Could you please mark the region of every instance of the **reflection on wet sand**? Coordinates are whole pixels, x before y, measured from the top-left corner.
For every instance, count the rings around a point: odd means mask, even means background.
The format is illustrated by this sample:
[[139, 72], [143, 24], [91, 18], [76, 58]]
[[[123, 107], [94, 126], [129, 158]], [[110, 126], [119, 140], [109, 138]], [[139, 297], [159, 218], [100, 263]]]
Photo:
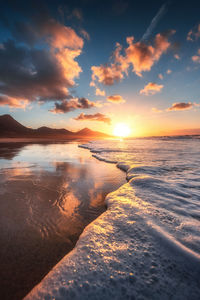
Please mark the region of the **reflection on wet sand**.
[[0, 274], [1, 289], [0, 294], [0, 299], [21, 299], [64, 255], [72, 249], [85, 226], [105, 210], [104, 198], [106, 194], [114, 190], [124, 183], [124, 174], [113, 165], [105, 164], [91, 157], [89, 151], [78, 148], [76, 144], [62, 144], [36, 145], [32, 144], [14, 145], [0, 145], [0, 241], [1, 245], [0, 252], [0, 263], [1, 267]]

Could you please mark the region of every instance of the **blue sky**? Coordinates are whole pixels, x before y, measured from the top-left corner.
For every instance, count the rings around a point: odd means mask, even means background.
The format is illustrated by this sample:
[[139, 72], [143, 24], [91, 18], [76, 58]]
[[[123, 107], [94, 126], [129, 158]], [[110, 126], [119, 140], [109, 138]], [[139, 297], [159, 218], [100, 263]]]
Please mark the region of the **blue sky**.
[[134, 135], [169, 134], [175, 132], [191, 133], [200, 128], [200, 49], [200, 4], [196, 1], [103, 1], [81, 0], [83, 1], [47, 1], [42, 4], [38, 1], [30, 2], [20, 2], [9, 1], [1, 7], [0, 22], [0, 114], [8, 113], [22, 123], [35, 128], [45, 125], [58, 128], [62, 127], [73, 130], [89, 127], [96, 130], [112, 133], [113, 127], [119, 122], [126, 122]]

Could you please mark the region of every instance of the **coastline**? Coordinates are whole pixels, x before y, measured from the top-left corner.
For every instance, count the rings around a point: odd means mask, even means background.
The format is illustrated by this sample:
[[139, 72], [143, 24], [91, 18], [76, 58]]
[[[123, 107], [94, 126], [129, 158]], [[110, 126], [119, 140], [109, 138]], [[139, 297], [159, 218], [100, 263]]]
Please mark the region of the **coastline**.
[[[107, 210], [85, 228], [83, 232], [80, 236], [74, 249], [59, 262], [46, 276], [24, 299], [28, 300], [37, 299], [81, 299], [88, 299], [126, 299], [199, 299], [200, 291], [198, 275], [200, 271], [200, 256], [186, 247], [176, 241], [171, 235], [164, 231], [158, 225], [153, 223], [151, 217], [156, 211], [154, 207], [141, 199], [138, 198], [133, 187], [137, 180], [134, 183], [133, 176], [127, 174], [129, 182], [123, 185], [115, 191], [106, 196]], [[127, 172], [129, 168], [124, 164], [115, 165]]]
[[2, 299], [20, 299], [38, 283], [61, 258], [71, 251], [85, 226], [105, 210], [105, 195], [120, 186], [120, 182], [125, 182], [125, 176], [120, 170], [116, 172], [115, 166], [104, 164], [91, 157], [90, 152], [77, 148], [77, 142], [62, 143], [33, 143], [3, 143], [1, 149], [1, 197], [1, 241], [4, 246], [1, 250], [1, 276], [2, 284], [1, 289]]

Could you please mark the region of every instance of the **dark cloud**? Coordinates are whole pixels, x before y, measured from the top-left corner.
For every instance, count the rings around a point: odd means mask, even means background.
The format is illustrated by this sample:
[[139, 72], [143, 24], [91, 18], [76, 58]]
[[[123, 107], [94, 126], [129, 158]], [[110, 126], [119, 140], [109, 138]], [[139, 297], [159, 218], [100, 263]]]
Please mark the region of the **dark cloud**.
[[[59, 101], [70, 98], [68, 88], [73, 87], [75, 78], [79, 76], [81, 69], [79, 65], [75, 59], [81, 54], [83, 43], [83, 39], [77, 35], [73, 29], [63, 25], [46, 13], [30, 19], [30, 22], [25, 21], [21, 22], [14, 22], [14, 26], [8, 26], [10, 31], [15, 40], [10, 39], [0, 45], [0, 94], [6, 99], [15, 99], [15, 103], [19, 100], [19, 108], [22, 101], [44, 101], [55, 100]], [[13, 101], [7, 101], [9, 105]]]
[[174, 103], [171, 107], [167, 109], [168, 111], [179, 110], [186, 110], [191, 109], [194, 105], [193, 103], [189, 102], [187, 103], [182, 102], [178, 103]]
[[96, 103], [92, 102], [85, 98], [76, 98], [69, 100], [70, 101], [64, 100], [60, 103], [55, 103], [55, 108], [51, 110], [50, 111], [54, 113], [66, 113], [72, 111], [76, 109], [88, 109], [94, 107], [98, 106], [97, 105]]
[[82, 121], [86, 120], [93, 121], [97, 121], [104, 122], [108, 124], [112, 123], [111, 122], [111, 119], [105, 115], [100, 113], [92, 114], [87, 114], [81, 113], [78, 117], [74, 118], [75, 120]]
[[0, 93], [4, 94], [10, 97], [26, 99], [30, 101], [41, 100], [59, 100], [68, 97], [68, 91], [65, 87], [70, 87], [74, 84], [65, 76], [64, 70], [55, 56], [45, 49], [40, 50], [38, 49], [28, 49], [24, 46], [17, 46], [11, 39], [4, 44], [4, 49], [0, 49]]

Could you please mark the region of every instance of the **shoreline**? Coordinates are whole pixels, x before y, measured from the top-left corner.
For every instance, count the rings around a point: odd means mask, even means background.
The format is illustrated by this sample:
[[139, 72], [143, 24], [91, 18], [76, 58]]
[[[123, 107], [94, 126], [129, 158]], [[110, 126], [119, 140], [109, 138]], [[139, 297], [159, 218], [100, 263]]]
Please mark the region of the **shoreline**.
[[[17, 263], [21, 274], [15, 279], [9, 276], [8, 286], [10, 286], [9, 291], [2, 285], [1, 291], [9, 294], [17, 281], [21, 291], [27, 288], [26, 281], [37, 274], [37, 265], [39, 260], [42, 264], [38, 266], [41, 270], [46, 261], [50, 261], [62, 247], [62, 239], [70, 251], [73, 249], [84, 227], [105, 210], [105, 198], [104, 194], [116, 189], [122, 181], [125, 182], [125, 177], [121, 171], [115, 172], [115, 166], [109, 166], [92, 159], [89, 152], [79, 148], [71, 141], [68, 143], [51, 143], [47, 147], [46, 144], [14, 143], [3, 144], [0, 155], [4, 159], [9, 161], [2, 161], [3, 170], [5, 167], [6, 176], [13, 174], [12, 180], [5, 190], [2, 195], [5, 203], [10, 203], [10, 208], [15, 207], [12, 218], [7, 218], [6, 224], [10, 222], [14, 224], [16, 218], [16, 230], [24, 221], [18, 221], [17, 216], [24, 216], [24, 214], [17, 212], [18, 207], [21, 207], [22, 199], [30, 194], [31, 197], [26, 206], [28, 211], [25, 211], [25, 219], [29, 217], [29, 207], [31, 212], [31, 217], [27, 226], [33, 225], [33, 237], [36, 233], [35, 230], [41, 229], [42, 239], [42, 243], [38, 241], [36, 245], [34, 241], [27, 241], [28, 236], [32, 237], [32, 234], [24, 234], [22, 241], [15, 230], [11, 228], [12, 235], [17, 236], [18, 245], [15, 249], [15, 254], [7, 252], [6, 257], [9, 258], [2, 268], [2, 280], [7, 280], [6, 273], [7, 267], [15, 274], [14, 264], [12, 266], [12, 257]], [[9, 239], [12, 245], [6, 243], [8, 235], [4, 234], [1, 238], [5, 248], [7, 247], [11, 252], [15, 244], [14, 239]], [[45, 205], [45, 210], [38, 218], [39, 206], [37, 209], [37, 202], [42, 200]], [[44, 275], [46, 274], [60, 261], [61, 257], [59, 256], [57, 261], [54, 261]], [[38, 255], [33, 251], [34, 246], [38, 247], [41, 243], [42, 249]], [[37, 165], [32, 162], [36, 161], [37, 154], [39, 159], [38, 163], [42, 162], [41, 169], [37, 169]], [[52, 230], [56, 235], [56, 244], [54, 245], [51, 238]], [[28, 253], [24, 253], [23, 246], [24, 242], [30, 248]], [[49, 155], [52, 151], [54, 158], [49, 166]], [[48, 215], [48, 211], [51, 207], [55, 211], [54, 215]], [[54, 184], [56, 188], [54, 192], [61, 190], [61, 194], [52, 194]], [[79, 233], [74, 243], [74, 237], [76, 226]], [[24, 285], [18, 282], [21, 275], [24, 277]], [[20, 162], [20, 152], [25, 149], [22, 155], [22, 165]], [[70, 253], [65, 251], [61, 255], [62, 257]], [[22, 267], [25, 261], [27, 265], [25, 270]], [[14, 299], [21, 299], [16, 293]], [[15, 156], [17, 157], [16, 162], [16, 173], [15, 170]], [[12, 299], [7, 296], [7, 298], [2, 296], [2, 299]], [[6, 229], [2, 222], [3, 232]], [[121, 179], [115, 183], [119, 175]], [[19, 251], [21, 256], [17, 260], [18, 254]], [[46, 165], [46, 171], [41, 172]], [[41, 277], [34, 285], [41, 281]], [[31, 258], [38, 257], [35, 261]], [[33, 287], [32, 285], [27, 292], [31, 290]], [[37, 182], [37, 170], [39, 177]], [[1, 181], [2, 187], [5, 181]], [[2, 209], [3, 214], [8, 215], [7, 211], [3, 213]], [[44, 241], [47, 239], [47, 247]], [[70, 234], [70, 228], [72, 228], [72, 233]], [[21, 233], [25, 230], [22, 227]], [[19, 203], [17, 197], [21, 199]], [[36, 213], [36, 220], [35, 217], [34, 210]], [[80, 215], [76, 216], [79, 211]], [[29, 275], [29, 268], [31, 271]]]
[[[74, 249], [59, 262], [46, 276], [24, 299], [28, 300], [48, 298], [71, 299], [80, 299], [81, 292], [81, 299], [123, 299], [167, 299], [198, 299], [200, 294], [200, 289], [198, 283], [198, 275], [200, 271], [200, 256], [178, 242], [166, 232], [162, 231], [160, 227], [152, 222], [148, 210], [154, 209], [151, 204], [147, 204], [140, 200], [136, 195], [132, 185], [132, 178], [128, 174], [127, 165], [115, 165], [125, 171], [129, 181], [121, 186], [116, 190], [106, 196], [107, 210], [85, 228], [83, 232], [80, 236]], [[121, 215], [126, 216], [125, 220], [121, 219]], [[190, 282], [190, 288], [187, 287]]]

